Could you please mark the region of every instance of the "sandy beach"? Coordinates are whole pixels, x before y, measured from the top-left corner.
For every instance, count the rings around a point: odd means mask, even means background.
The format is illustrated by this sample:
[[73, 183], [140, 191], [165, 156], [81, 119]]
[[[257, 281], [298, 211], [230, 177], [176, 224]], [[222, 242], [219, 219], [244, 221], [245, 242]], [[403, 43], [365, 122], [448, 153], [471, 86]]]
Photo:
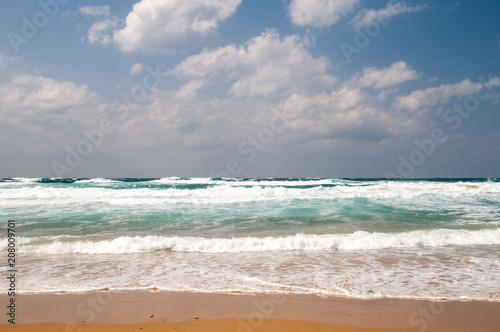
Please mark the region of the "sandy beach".
[[[113, 291], [48, 294], [21, 294], [16, 296], [16, 325], [8, 324], [5, 318], [1, 323], [0, 330], [5, 331], [242, 331], [384, 331], [497, 331], [500, 324], [500, 303], [471, 301], [466, 302], [454, 301], [437, 302], [420, 300], [384, 299], [363, 300], [334, 297], [322, 297], [314, 295], [280, 295], [276, 294], [256, 295], [192, 293], [187, 292]], [[1, 295], [2, 303], [8, 302], [7, 296]]]

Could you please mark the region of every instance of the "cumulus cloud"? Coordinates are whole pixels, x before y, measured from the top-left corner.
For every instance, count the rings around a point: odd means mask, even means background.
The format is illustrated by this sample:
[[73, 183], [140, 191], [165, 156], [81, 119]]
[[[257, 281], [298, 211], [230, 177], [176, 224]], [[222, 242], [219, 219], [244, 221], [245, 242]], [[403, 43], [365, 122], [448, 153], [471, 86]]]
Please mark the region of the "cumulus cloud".
[[195, 97], [198, 90], [205, 86], [208, 83], [204, 80], [192, 80], [186, 84], [179, 89], [176, 94], [177, 97], [183, 99], [189, 98], [191, 97]]
[[82, 130], [95, 128], [96, 123], [106, 111], [106, 105], [99, 96], [90, 90], [88, 86], [69, 81], [60, 81], [38, 75], [18, 73], [12, 75], [6, 82], [0, 83], [0, 93], [3, 97], [0, 101], [0, 137], [0, 147], [5, 154], [12, 158], [12, 165], [3, 165], [2, 170], [16, 174], [21, 170], [25, 172], [30, 169], [32, 176], [39, 176], [40, 169], [46, 169], [46, 175], [53, 174], [49, 169], [52, 162], [60, 158], [66, 153], [65, 146], [73, 144], [82, 139]]
[[144, 70], [144, 65], [140, 63], [133, 64], [130, 70], [130, 73], [133, 74], [139, 74], [143, 72]]
[[417, 12], [425, 9], [428, 7], [425, 5], [410, 6], [406, 1], [402, 1], [395, 3], [390, 1], [385, 8], [377, 10], [373, 9], [364, 9], [359, 12], [350, 22], [354, 27], [358, 28], [362, 28], [367, 26], [375, 22], [386, 21], [392, 17], [400, 14], [407, 13]]
[[96, 95], [90, 91], [88, 85], [78, 85], [74, 82], [66, 81], [61, 82], [48, 78], [26, 74], [20, 74], [14, 76], [9, 83], [0, 85], [1, 94], [5, 97], [1, 101], [3, 108], [24, 109], [28, 110], [33, 109], [45, 110], [65, 108], [85, 102], [85, 100], [96, 98]]
[[372, 87], [378, 89], [385, 88], [396, 85], [409, 80], [414, 80], [419, 77], [418, 73], [414, 70], [408, 67], [406, 63], [402, 61], [393, 63], [390, 67], [380, 70], [373, 67], [365, 68], [364, 67], [362, 76], [356, 79], [354, 83], [362, 87]]
[[424, 119], [420, 114], [408, 114], [391, 108], [389, 103], [383, 98], [379, 98], [376, 94], [370, 93], [360, 87], [355, 87], [347, 82], [340, 89], [327, 93], [308, 95], [300, 93], [294, 94], [284, 101], [280, 106], [290, 119], [288, 125], [293, 131], [305, 133], [305, 138], [315, 139], [354, 138], [358, 140], [371, 140], [378, 141], [400, 135], [411, 135], [418, 132]]
[[95, 44], [108, 45], [112, 43], [113, 39], [112, 35], [114, 28], [116, 28], [119, 22], [118, 18], [110, 14], [110, 6], [84, 6], [78, 8], [78, 12], [83, 15], [94, 17], [99, 17], [99, 21], [92, 24], [88, 31], [87, 36], [88, 42], [91, 44]]
[[204, 39], [215, 36], [219, 23], [232, 15], [242, 0], [194, 0], [190, 1], [176, 0], [143, 0], [133, 6], [133, 10], [128, 15], [126, 19], [126, 25], [123, 29], [115, 31], [114, 40], [123, 52], [162, 52], [185, 50], [196, 46]]
[[16, 58], [8, 56], [0, 52], [0, 69], [6, 68], [4, 67], [9, 63], [15, 62], [16, 60]]
[[406, 96], [399, 97], [396, 103], [397, 107], [414, 111], [428, 107], [449, 102], [452, 97], [461, 97], [474, 94], [477, 91], [485, 87], [494, 87], [500, 85], [500, 80], [497, 76], [489, 80], [485, 85], [477, 82], [475, 83], [467, 79], [455, 84], [443, 84], [438, 87], [433, 87], [425, 89], [419, 89]]
[[309, 89], [319, 85], [324, 88], [330, 86], [336, 79], [326, 73], [331, 66], [325, 57], [314, 58], [306, 49], [306, 42], [297, 35], [292, 35], [281, 39], [277, 31], [269, 30], [239, 46], [230, 45], [212, 50], [206, 50], [197, 55], [191, 56], [174, 68], [170, 73], [181, 78], [201, 79], [215, 83], [224, 82], [230, 85], [228, 92], [236, 97], [271, 96], [284, 90], [303, 89]]
[[102, 109], [102, 105], [98, 96], [85, 85], [81, 85], [68, 81], [58, 81], [48, 78], [26, 74], [17, 74], [8, 82], [0, 84], [0, 94], [5, 97], [0, 100], [0, 123], [27, 128], [43, 128], [77, 122], [82, 123], [89, 121], [89, 116], [94, 115]]
[[107, 45], [112, 42], [111, 30], [118, 25], [118, 20], [112, 18], [109, 19], [105, 19], [101, 21], [94, 23], [89, 29], [87, 38], [91, 44], [98, 44]]
[[353, 10], [358, 4], [360, 0], [292, 0], [289, 7], [289, 14], [293, 23], [299, 26], [311, 26], [316, 28], [329, 26], [334, 24], [341, 18]]
[[107, 6], [83, 6], [78, 8], [78, 11], [82, 14], [92, 16], [109, 16], [110, 14], [110, 6], [105, 5]]

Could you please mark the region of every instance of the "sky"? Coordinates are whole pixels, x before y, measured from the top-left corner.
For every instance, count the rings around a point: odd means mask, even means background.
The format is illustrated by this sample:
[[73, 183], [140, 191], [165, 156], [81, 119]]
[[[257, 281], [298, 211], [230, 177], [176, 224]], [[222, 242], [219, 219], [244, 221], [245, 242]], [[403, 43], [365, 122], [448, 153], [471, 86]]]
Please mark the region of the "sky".
[[500, 177], [500, 2], [495, 0], [407, 0], [148, 0], [94, 1], [42, 0], [2, 2], [0, 15], [0, 177], [324, 177], [403, 177]]

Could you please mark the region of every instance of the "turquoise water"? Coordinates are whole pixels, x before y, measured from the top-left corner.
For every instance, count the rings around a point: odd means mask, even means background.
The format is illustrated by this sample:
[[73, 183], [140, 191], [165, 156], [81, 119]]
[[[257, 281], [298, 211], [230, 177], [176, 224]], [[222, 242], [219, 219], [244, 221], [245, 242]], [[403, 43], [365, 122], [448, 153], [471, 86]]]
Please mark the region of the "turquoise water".
[[[500, 300], [500, 179], [429, 179], [407, 180], [367, 179], [219, 179], [202, 178], [120, 179], [18, 179], [0, 179], [0, 215], [16, 221], [20, 254], [24, 259], [24, 276], [20, 282], [24, 292], [75, 291], [105, 288], [182, 290], [212, 292], [277, 292], [312, 293], [361, 297], [401, 297]], [[86, 278], [90, 268], [99, 278]], [[152, 272], [140, 279], [142, 268]], [[283, 273], [282, 266], [293, 266], [292, 270]], [[5, 251], [7, 243], [4, 239], [0, 246]], [[440, 278], [454, 282], [439, 283]], [[380, 277], [372, 277], [375, 270]]]

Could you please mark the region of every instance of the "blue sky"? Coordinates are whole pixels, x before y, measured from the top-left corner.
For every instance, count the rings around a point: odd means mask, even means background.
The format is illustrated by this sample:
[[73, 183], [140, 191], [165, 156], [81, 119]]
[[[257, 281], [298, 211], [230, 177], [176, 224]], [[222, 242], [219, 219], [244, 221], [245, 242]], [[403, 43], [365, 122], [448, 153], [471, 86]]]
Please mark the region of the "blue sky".
[[500, 1], [298, 0], [276, 1], [246, 0], [171, 0], [99, 1], [43, 0], [4, 3], [0, 15], [0, 154], [0, 177], [160, 177], [164, 176], [305, 177], [499, 177], [500, 153]]

